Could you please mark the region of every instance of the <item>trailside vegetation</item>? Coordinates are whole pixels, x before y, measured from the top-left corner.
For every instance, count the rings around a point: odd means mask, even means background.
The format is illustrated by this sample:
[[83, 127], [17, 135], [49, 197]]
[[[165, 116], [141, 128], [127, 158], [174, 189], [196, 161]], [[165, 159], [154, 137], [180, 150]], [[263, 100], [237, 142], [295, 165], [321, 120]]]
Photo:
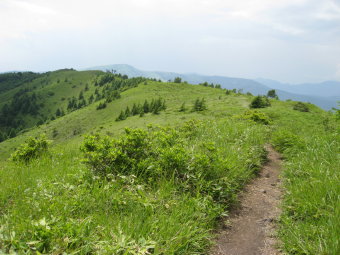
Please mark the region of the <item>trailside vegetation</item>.
[[[0, 195], [0, 209], [4, 217], [0, 217], [0, 250], [4, 252], [28, 253], [32, 251], [47, 254], [57, 253], [138, 254], [185, 254], [204, 253], [210, 245], [213, 234], [211, 230], [226, 210], [236, 199], [236, 193], [259, 170], [265, 155], [263, 148], [266, 136], [260, 126], [239, 122], [226, 120], [219, 122], [212, 121], [204, 122], [192, 121], [176, 128], [154, 126], [147, 129], [126, 129], [125, 134], [117, 138], [94, 135], [87, 136], [82, 146], [84, 165], [79, 160], [79, 153], [66, 148], [53, 151], [50, 155], [31, 161], [28, 166], [29, 172], [14, 179], [6, 177], [8, 183], [2, 183], [2, 191]], [[15, 175], [23, 170], [13, 165], [9, 165], [9, 170], [0, 175], [11, 173]], [[229, 146], [224, 146], [227, 139]], [[13, 185], [20, 181], [21, 185]], [[9, 200], [12, 205], [8, 208]]]

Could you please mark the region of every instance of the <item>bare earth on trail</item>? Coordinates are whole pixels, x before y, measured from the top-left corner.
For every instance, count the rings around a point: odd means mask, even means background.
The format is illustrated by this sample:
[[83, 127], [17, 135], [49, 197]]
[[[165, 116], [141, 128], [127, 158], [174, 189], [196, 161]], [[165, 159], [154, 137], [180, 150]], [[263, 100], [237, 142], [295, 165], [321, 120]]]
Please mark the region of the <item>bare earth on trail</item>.
[[239, 208], [235, 208], [227, 219], [229, 221], [223, 225], [218, 237], [216, 246], [212, 250], [211, 255], [274, 255], [281, 253], [275, 249], [276, 240], [274, 236], [275, 230], [275, 224], [276, 220], [280, 214], [279, 204], [282, 193], [279, 186], [280, 182], [279, 177], [281, 166], [281, 162], [280, 155], [271, 147], [267, 145], [268, 157], [268, 161], [261, 170], [259, 176], [246, 186], [240, 197], [240, 204]]

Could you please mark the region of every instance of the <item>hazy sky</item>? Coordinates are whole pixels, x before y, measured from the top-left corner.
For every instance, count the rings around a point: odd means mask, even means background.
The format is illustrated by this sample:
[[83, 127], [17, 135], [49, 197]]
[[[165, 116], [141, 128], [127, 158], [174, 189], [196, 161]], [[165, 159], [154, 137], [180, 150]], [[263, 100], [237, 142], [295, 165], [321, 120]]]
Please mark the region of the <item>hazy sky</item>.
[[233, 77], [256, 78], [260, 77], [295, 83], [302, 82], [318, 82], [324, 80], [340, 80], [340, 0], [98, 0], [94, 1], [80, 0], [0, 0], [0, 71], [20, 70], [46, 71], [67, 67], [82, 68], [99, 65], [114, 64], [130, 64], [140, 69], [225, 75]]

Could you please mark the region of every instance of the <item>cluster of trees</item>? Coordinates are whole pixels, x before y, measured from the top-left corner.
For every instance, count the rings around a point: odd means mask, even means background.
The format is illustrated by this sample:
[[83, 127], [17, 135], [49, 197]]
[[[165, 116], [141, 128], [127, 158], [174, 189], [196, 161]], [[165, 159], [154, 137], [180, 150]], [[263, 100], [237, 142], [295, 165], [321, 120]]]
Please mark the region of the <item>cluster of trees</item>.
[[207, 109], [206, 103], [204, 98], [201, 99], [197, 98], [194, 103], [193, 109], [191, 110], [196, 111], [203, 111]]
[[220, 89], [222, 88], [220, 84], [216, 84], [210, 83], [210, 84], [207, 82], [203, 82], [205, 83], [200, 83], [199, 85], [207, 87], [215, 88]]
[[273, 90], [270, 90], [267, 92], [267, 96], [268, 98], [279, 99], [278, 95], [276, 94], [276, 90], [275, 89], [271, 89]]
[[4, 92], [19, 86], [24, 83], [30, 82], [37, 78], [41, 76], [41, 74], [30, 72], [9, 72], [11, 73], [6, 73], [0, 74], [0, 85], [1, 83], [0, 89], [0, 93]]
[[37, 101], [41, 97], [33, 92], [34, 93], [29, 92], [32, 90], [25, 88], [18, 91], [13, 97], [9, 104], [5, 104], [2, 108], [0, 112], [0, 130], [1, 132], [0, 137], [0, 141], [2, 141], [15, 136], [20, 131], [25, 128], [25, 123], [23, 115], [29, 115], [36, 116], [38, 113], [38, 111], [43, 105]]
[[128, 105], [125, 110], [125, 111], [122, 110], [118, 117], [117, 116], [116, 121], [118, 121], [125, 120], [127, 117], [139, 115], [141, 117], [142, 117], [147, 113], [159, 114], [161, 110], [162, 111], [166, 110], [166, 104], [164, 99], [160, 98], [156, 99], [153, 99], [149, 104], [148, 100], [145, 100], [144, 104], [138, 104], [134, 103], [131, 109], [131, 111]]
[[280, 99], [279, 98], [276, 93], [275, 89], [271, 89], [273, 90], [269, 90], [266, 96], [262, 95], [259, 95], [255, 97], [252, 101], [250, 105], [250, 108], [263, 108], [271, 106], [271, 104], [269, 100], [269, 98], [278, 99]]
[[259, 95], [260, 96], [256, 96], [252, 101], [250, 105], [250, 108], [263, 108], [267, 107], [271, 105], [269, 100], [268, 97]]
[[[200, 99], [201, 98], [197, 98], [194, 103], [192, 107], [192, 112], [197, 111], [203, 111], [207, 109], [206, 103], [204, 98]], [[185, 112], [187, 109], [185, 105], [185, 101], [181, 106], [179, 110], [179, 112]]]

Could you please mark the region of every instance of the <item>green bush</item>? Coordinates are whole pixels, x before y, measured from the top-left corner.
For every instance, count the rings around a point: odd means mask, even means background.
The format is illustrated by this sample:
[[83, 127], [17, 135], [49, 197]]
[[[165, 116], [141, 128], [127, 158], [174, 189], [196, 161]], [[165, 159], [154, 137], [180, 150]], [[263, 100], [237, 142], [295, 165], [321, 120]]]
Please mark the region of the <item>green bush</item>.
[[264, 113], [260, 112], [256, 110], [248, 110], [242, 115], [240, 115], [234, 116], [240, 119], [250, 120], [261, 124], [268, 125], [272, 122], [269, 116]]
[[250, 108], [263, 108], [267, 107], [271, 105], [269, 99], [265, 96], [256, 96], [252, 101], [250, 105]]
[[[195, 139], [200, 124], [194, 122], [190, 122], [177, 129], [173, 128], [150, 127], [148, 130], [136, 129], [125, 129], [125, 134], [119, 139], [114, 139], [97, 135], [87, 136], [81, 148], [85, 156], [83, 160], [92, 170], [95, 175], [106, 177], [111, 175], [118, 176], [136, 176], [140, 183], [153, 185], [161, 179], [172, 179], [177, 185], [180, 190], [190, 192], [202, 192], [213, 197], [215, 201], [221, 201], [230, 198], [230, 191], [222, 189], [226, 184], [222, 184], [227, 180], [221, 178], [227, 168], [226, 162], [213, 143], [202, 142], [194, 147], [191, 144], [192, 139]], [[217, 193], [217, 187], [221, 188]]]
[[42, 154], [47, 152], [50, 141], [48, 141], [45, 135], [41, 135], [40, 137], [36, 138], [31, 137], [14, 152], [11, 156], [11, 160], [14, 161], [29, 162], [31, 159], [39, 157]]
[[301, 112], [308, 112], [310, 111], [308, 105], [306, 103], [298, 102], [293, 106], [293, 109]]

